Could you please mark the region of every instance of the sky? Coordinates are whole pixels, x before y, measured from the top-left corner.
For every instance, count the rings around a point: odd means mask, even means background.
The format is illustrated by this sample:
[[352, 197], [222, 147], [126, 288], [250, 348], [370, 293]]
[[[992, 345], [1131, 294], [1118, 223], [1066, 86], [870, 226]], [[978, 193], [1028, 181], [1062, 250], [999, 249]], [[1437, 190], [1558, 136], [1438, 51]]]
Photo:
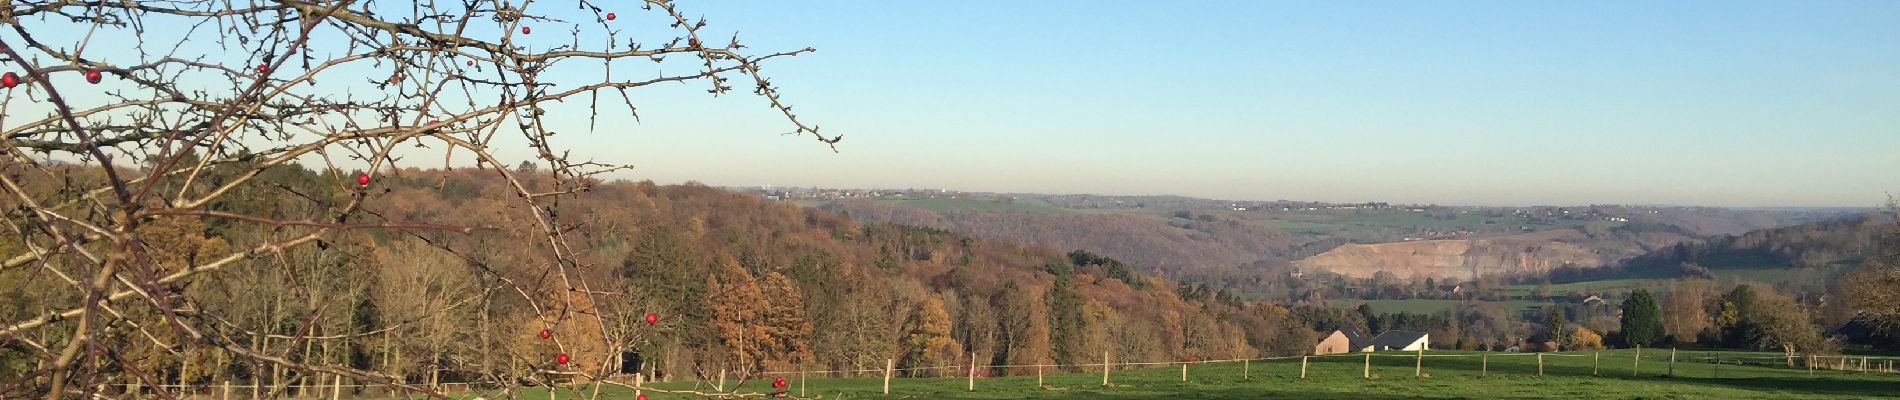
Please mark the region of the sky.
[[1227, 199], [1355, 201], [1493, 205], [1618, 203], [1741, 206], [1873, 206], [1900, 190], [1900, 25], [1900, 2], [1064, 2], [937, 2], [682, 2], [689, 15], [705, 15], [713, 32], [737, 32], [760, 51], [815, 46], [816, 53], [776, 62], [767, 71], [803, 117], [845, 137], [835, 152], [808, 139], [780, 136], [786, 129], [755, 96], [706, 97], [697, 85], [668, 106], [642, 105], [642, 121], [623, 132], [600, 132], [643, 180], [741, 185], [960, 189], [978, 191], [1186, 195]]
[[[711, 37], [736, 34], [756, 53], [814, 47], [817, 52], [771, 62], [764, 69], [802, 118], [844, 138], [834, 150], [811, 139], [784, 135], [791, 126], [748, 90], [713, 98], [704, 83], [663, 85], [631, 94], [641, 116], [604, 115], [590, 131], [584, 118], [564, 118], [558, 143], [580, 157], [635, 167], [615, 178], [737, 186], [953, 189], [967, 191], [1176, 195], [1239, 200], [1298, 200], [1486, 205], [1660, 204], [1734, 206], [1873, 206], [1900, 192], [1900, 27], [1900, 1], [1452, 2], [1115, 2], [974, 0], [954, 2], [832, 1], [681, 1], [684, 14], [706, 17]], [[615, 27], [653, 42], [672, 35], [654, 13], [627, 5]], [[588, 21], [562, 1], [535, 3], [555, 16]], [[691, 67], [670, 63], [655, 66], [615, 65], [638, 73]], [[548, 21], [536, 33], [569, 29]], [[533, 40], [571, 40], [541, 33]], [[586, 113], [573, 104], [555, 112]]]

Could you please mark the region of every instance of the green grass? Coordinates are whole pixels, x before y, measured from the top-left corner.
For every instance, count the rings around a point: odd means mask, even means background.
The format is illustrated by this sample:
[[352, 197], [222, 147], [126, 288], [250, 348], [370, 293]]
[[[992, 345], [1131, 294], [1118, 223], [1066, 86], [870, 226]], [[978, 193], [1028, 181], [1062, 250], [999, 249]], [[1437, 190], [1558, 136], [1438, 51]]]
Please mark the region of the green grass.
[[[1375, 313], [1393, 313], [1404, 312], [1418, 314], [1433, 314], [1445, 311], [1451, 311], [1467, 300], [1408, 299], [1410, 300], [1363, 300], [1359, 301], [1371, 307]], [[1512, 311], [1517, 311], [1537, 309], [1548, 303], [1529, 300], [1511, 300], [1507, 301], [1487, 302], [1501, 306]], [[1336, 301], [1331, 303], [1336, 307], [1348, 307], [1355, 303], [1351, 301]]]
[[982, 199], [938, 197], [926, 198], [879, 199], [878, 202], [913, 207], [938, 212], [951, 210], [966, 209], [966, 210], [1041, 213], [1064, 213], [1070, 210], [1049, 206], [1044, 202], [1012, 202]]
[[[1523, 398], [1814, 399], [1886, 397], [1900, 394], [1900, 375], [1819, 370], [1810, 375], [1805, 368], [1789, 368], [1782, 364], [1778, 353], [1680, 352], [1674, 378], [1669, 376], [1669, 350], [1643, 350], [1640, 370], [1633, 374], [1633, 350], [1605, 350], [1598, 361], [1592, 352], [1549, 353], [1543, 359], [1543, 376], [1539, 376], [1537, 355], [1514, 353], [1484, 353], [1465, 351], [1428, 351], [1422, 365], [1426, 378], [1413, 377], [1417, 359], [1410, 353], [1379, 353], [1371, 358], [1371, 380], [1361, 376], [1366, 360], [1362, 354], [1311, 358], [1306, 379], [1301, 379], [1299, 358], [1249, 362], [1244, 379], [1241, 362], [1189, 365], [1187, 382], [1183, 382], [1179, 365], [1111, 371], [1112, 386], [1103, 387], [1100, 370], [1046, 375], [1039, 387], [1033, 370], [1024, 369], [1019, 376], [977, 378], [972, 392], [965, 377], [892, 378], [890, 395], [881, 394], [882, 377], [828, 378], [813, 377], [804, 384], [808, 395], [832, 399], [1008, 399], [1033, 398], [1144, 399], [1223, 399], [1302, 398], [1370, 400], [1384, 399]], [[1705, 354], [1719, 354], [1732, 363], [1737, 356], [1763, 357], [1749, 365], [1720, 365], [1694, 361]], [[706, 390], [710, 383], [671, 382], [652, 385], [666, 390]], [[750, 392], [768, 391], [769, 378], [748, 381], [737, 389]], [[606, 399], [630, 399], [628, 391], [612, 387], [602, 389]], [[524, 399], [547, 399], [547, 392], [531, 388], [515, 394]], [[651, 399], [682, 399], [694, 397], [648, 393]], [[791, 394], [800, 390], [796, 375], [791, 375]], [[564, 388], [558, 398], [576, 399]]]

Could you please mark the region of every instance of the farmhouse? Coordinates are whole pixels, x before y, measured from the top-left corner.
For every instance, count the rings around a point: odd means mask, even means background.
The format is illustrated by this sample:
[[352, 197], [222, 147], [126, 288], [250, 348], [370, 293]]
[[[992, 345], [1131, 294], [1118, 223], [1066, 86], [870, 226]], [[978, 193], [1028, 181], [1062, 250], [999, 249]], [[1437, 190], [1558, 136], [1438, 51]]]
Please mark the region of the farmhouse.
[[1389, 330], [1372, 339], [1371, 344], [1375, 351], [1396, 350], [1412, 351], [1429, 349], [1429, 334], [1422, 332], [1393, 330]]
[[1342, 330], [1336, 330], [1318, 342], [1313, 351], [1313, 355], [1341, 354], [1341, 353], [1370, 351], [1373, 342], [1355, 330], [1349, 328]]

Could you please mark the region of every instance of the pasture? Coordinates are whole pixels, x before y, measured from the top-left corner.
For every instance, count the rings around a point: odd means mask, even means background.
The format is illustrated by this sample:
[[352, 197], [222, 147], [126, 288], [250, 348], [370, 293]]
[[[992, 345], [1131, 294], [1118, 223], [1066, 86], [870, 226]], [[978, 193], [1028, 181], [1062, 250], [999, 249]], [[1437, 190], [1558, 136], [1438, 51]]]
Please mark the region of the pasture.
[[[1804, 357], [1797, 357], [1792, 368], [1780, 353], [1683, 351], [1676, 354], [1672, 377], [1669, 349], [1643, 349], [1640, 365], [1636, 363], [1634, 349], [1545, 353], [1540, 377], [1538, 354], [1458, 351], [1428, 351], [1422, 359], [1414, 353], [1382, 352], [1370, 357], [1370, 378], [1365, 377], [1368, 359], [1361, 353], [1311, 358], [1301, 379], [1301, 358], [1187, 364], [1186, 381], [1179, 362], [1111, 371], [1107, 387], [1098, 367], [1083, 372], [1047, 373], [1039, 379], [1033, 368], [1018, 368], [1005, 377], [979, 376], [974, 381], [974, 391], [964, 369], [951, 367], [935, 370], [947, 376], [890, 379], [890, 394], [882, 393], [883, 378], [880, 372], [857, 377], [821, 377], [809, 373], [802, 386], [806, 396], [830, 399], [1006, 399], [1029, 398], [1136, 399], [1251, 399], [1262, 398], [1373, 399], [1530, 398], [1826, 399], [1891, 397], [1900, 395], [1900, 375], [1889, 372], [1858, 372], [1860, 356], [1848, 356], [1853, 371], [1806, 368]], [[711, 390], [713, 382], [673, 382], [651, 384], [661, 390]], [[743, 382], [738, 391], [756, 393], [769, 391], [770, 377]], [[627, 389], [603, 386], [603, 398], [631, 399]], [[801, 382], [794, 373], [781, 375], [790, 381], [789, 395], [800, 394]], [[649, 399], [680, 399], [697, 397], [649, 392]], [[1883, 367], [1894, 358], [1869, 357], [1871, 368]], [[577, 398], [567, 389], [560, 389], [556, 398]], [[1838, 366], [1843, 359], [1819, 359], [1828, 366]], [[530, 399], [547, 398], [545, 391], [521, 396]], [[739, 385], [735, 377], [726, 385]]]

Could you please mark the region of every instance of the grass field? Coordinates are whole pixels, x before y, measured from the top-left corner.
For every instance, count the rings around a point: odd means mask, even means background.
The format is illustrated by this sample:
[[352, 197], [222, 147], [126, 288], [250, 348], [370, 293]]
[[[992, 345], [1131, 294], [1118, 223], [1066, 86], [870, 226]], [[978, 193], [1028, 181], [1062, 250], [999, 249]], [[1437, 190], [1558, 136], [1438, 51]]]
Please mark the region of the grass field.
[[[1404, 312], [1418, 314], [1433, 314], [1445, 311], [1451, 311], [1466, 300], [1408, 299], [1410, 300], [1361, 300], [1365, 304], [1370, 306], [1375, 313], [1393, 313]], [[1509, 300], [1505, 301], [1489, 302], [1513, 311], [1520, 311], [1537, 309], [1548, 303], [1529, 300]], [[1352, 302], [1348, 301], [1336, 301], [1337, 307], [1351, 306]]]
[[[1778, 353], [1680, 352], [1671, 378], [1669, 350], [1645, 349], [1639, 370], [1633, 370], [1633, 350], [1605, 350], [1598, 361], [1591, 352], [1549, 353], [1543, 357], [1543, 375], [1539, 376], [1537, 355], [1522, 353], [1485, 353], [1462, 351], [1429, 351], [1421, 364], [1425, 377], [1413, 377], [1418, 360], [1412, 353], [1380, 353], [1371, 358], [1371, 380], [1361, 376], [1367, 359], [1360, 354], [1311, 358], [1306, 379], [1300, 379], [1300, 358], [1189, 365], [1187, 380], [1183, 383], [1179, 364], [1111, 372], [1111, 386], [1103, 387], [1100, 370], [1045, 375], [1039, 387], [1033, 370], [1021, 370], [1022, 376], [976, 378], [974, 392], [965, 377], [893, 378], [890, 395], [881, 394], [881, 377], [839, 378], [812, 377], [804, 384], [807, 395], [833, 399], [1001, 399], [1040, 398], [1133, 399], [1227, 399], [1302, 398], [1372, 400], [1383, 399], [1526, 398], [1795, 399], [1878, 398], [1900, 396], [1900, 375], [1823, 370], [1785, 367]], [[672, 382], [652, 385], [665, 390], [708, 390], [710, 383]], [[739, 390], [757, 392], [770, 390], [769, 378], [747, 381]], [[603, 399], [631, 399], [625, 389], [605, 387]], [[515, 393], [525, 399], [547, 399], [545, 390]], [[1706, 355], [1721, 355], [1726, 363], [1720, 366], [1697, 359]], [[695, 397], [649, 393], [650, 399], [682, 399]], [[793, 395], [801, 388], [796, 375], [787, 376]], [[1737, 357], [1753, 357], [1748, 365], [1733, 365]], [[558, 398], [575, 398], [563, 388]]]

